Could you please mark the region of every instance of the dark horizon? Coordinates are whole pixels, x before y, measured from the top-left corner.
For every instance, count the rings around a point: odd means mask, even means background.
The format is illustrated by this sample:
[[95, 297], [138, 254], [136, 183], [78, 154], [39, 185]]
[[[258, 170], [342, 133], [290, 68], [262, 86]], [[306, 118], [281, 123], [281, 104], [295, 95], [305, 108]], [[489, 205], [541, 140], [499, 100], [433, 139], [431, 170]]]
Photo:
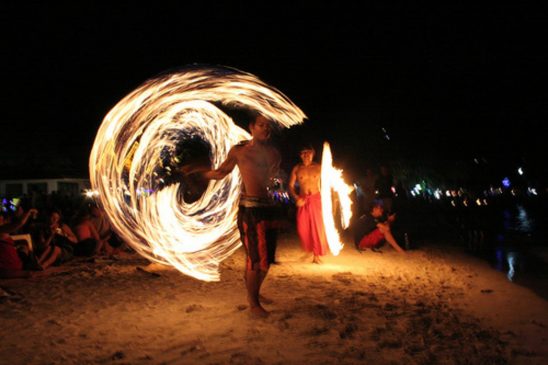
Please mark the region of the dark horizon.
[[[123, 4], [74, 4], [58, 7], [47, 4], [8, 4], [3, 19], [9, 52], [4, 69], [6, 82], [3, 98], [7, 105], [2, 122], [5, 135], [2, 161], [23, 161], [25, 166], [87, 175], [87, 158], [96, 132], [104, 116], [119, 100], [146, 80], [166, 71], [179, 69], [193, 63], [230, 66], [252, 73], [290, 97], [310, 117], [303, 127], [283, 132], [278, 138], [290, 142], [309, 136], [317, 145], [324, 139], [332, 143], [334, 153], [345, 167], [357, 171], [378, 161], [404, 160], [439, 168], [460, 163], [487, 162], [494, 175], [513, 172], [520, 166], [546, 180], [542, 144], [548, 135], [544, 121], [548, 115], [546, 83], [548, 53], [545, 45], [545, 14], [541, 10], [522, 7], [464, 8], [391, 8], [381, 5], [369, 5], [365, 9], [342, 5], [318, 5], [314, 9], [297, 2], [290, 8], [248, 5], [241, 1], [233, 6], [191, 4], [191, 8], [166, 6], [143, 9]], [[288, 164], [296, 160], [293, 151], [287, 150], [284, 156]], [[7, 173], [14, 173], [14, 166], [4, 162], [2, 168]]]

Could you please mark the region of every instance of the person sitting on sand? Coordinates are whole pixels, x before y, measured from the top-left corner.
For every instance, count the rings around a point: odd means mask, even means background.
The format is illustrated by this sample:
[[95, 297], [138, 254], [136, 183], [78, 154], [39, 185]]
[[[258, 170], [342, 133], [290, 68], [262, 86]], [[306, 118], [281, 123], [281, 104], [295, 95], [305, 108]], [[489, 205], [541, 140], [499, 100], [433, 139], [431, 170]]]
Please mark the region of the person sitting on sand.
[[[33, 269], [36, 263], [32, 258], [32, 254], [29, 247], [24, 247], [24, 249], [18, 250], [15, 245], [15, 241], [11, 238], [10, 234], [14, 233], [23, 227], [31, 216], [35, 216], [37, 213], [37, 209], [30, 209], [22, 215], [21, 219], [12, 222], [9, 218], [4, 217], [3, 223], [0, 227], [0, 278], [13, 278], [28, 277], [30, 273], [27, 270]], [[36, 269], [41, 269], [38, 265]]]
[[37, 240], [37, 249], [40, 254], [38, 262], [44, 269], [52, 265], [59, 265], [72, 259], [74, 255], [74, 246], [77, 242], [77, 238], [69, 226], [62, 221], [61, 211], [55, 210], [50, 211], [47, 217], [48, 221], [46, 225], [38, 229]]
[[126, 246], [124, 242], [120, 238], [113, 230], [109, 220], [104, 210], [96, 203], [92, 203], [90, 206], [90, 221], [94, 226], [98, 234], [101, 241], [106, 242], [113, 248], [112, 254], [119, 255], [123, 253]]
[[113, 253], [113, 248], [108, 243], [108, 242], [101, 239], [94, 225], [91, 220], [90, 208], [86, 206], [81, 208], [76, 217], [74, 222], [75, 226], [76, 235], [78, 239], [78, 243], [76, 245], [75, 254], [78, 256], [90, 256], [103, 254], [110, 255]]
[[[61, 212], [55, 209], [48, 213], [48, 227], [45, 229], [38, 232], [38, 240], [41, 242], [45, 252], [54, 250], [57, 246], [61, 251], [52, 263], [56, 265], [59, 265], [70, 260], [74, 255], [74, 249], [79, 240], [67, 224], [63, 223]], [[42, 256], [40, 256], [39, 264], [42, 264]]]
[[366, 250], [368, 247], [374, 251], [385, 241], [389, 243], [397, 252], [403, 253], [405, 252], [396, 241], [391, 232], [390, 226], [395, 220], [395, 213], [388, 216], [385, 216], [382, 201], [374, 201], [367, 213], [360, 218], [355, 229], [355, 243], [358, 250]]
[[55, 209], [50, 212], [48, 216], [49, 230], [64, 238], [74, 244], [77, 242], [77, 237], [69, 226], [63, 222], [61, 212]]

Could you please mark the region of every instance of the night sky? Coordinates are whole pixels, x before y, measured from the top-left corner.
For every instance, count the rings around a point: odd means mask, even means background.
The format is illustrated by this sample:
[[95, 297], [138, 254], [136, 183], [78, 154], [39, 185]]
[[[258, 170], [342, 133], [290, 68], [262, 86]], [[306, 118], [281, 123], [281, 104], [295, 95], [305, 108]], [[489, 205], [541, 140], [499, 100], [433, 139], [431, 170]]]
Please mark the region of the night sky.
[[[548, 96], [547, 9], [522, 7], [444, 5], [438, 8], [409, 6], [365, 5], [355, 2], [313, 6], [300, 2], [272, 2], [259, 6], [238, 2], [222, 5], [212, 2], [195, 2], [173, 6], [149, 4], [142, 8], [129, 1], [100, 6], [90, 0], [60, 5], [14, 2], [2, 3], [1, 19], [3, 37], [2, 138], [1, 167], [8, 176], [56, 174], [87, 176], [87, 158], [102, 118], [119, 100], [147, 79], [167, 70], [174, 70], [193, 63], [230, 66], [252, 73], [288, 95], [310, 117], [305, 126], [281, 133], [277, 141], [294, 142], [308, 135], [313, 143], [329, 140], [341, 165], [359, 171], [362, 166], [380, 161], [404, 160], [438, 167], [478, 161], [501, 174], [523, 165], [540, 175], [545, 174], [545, 153], [542, 147], [547, 138]], [[283, 156], [290, 165], [297, 160], [293, 150], [287, 149]]]

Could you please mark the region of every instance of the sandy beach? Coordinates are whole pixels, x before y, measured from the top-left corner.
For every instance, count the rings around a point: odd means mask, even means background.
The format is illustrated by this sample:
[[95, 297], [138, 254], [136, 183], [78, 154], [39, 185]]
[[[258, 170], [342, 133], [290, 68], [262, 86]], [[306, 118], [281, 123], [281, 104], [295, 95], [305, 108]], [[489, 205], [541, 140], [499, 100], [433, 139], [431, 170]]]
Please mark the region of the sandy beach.
[[287, 232], [280, 239], [277, 257], [281, 264], [272, 266], [262, 293], [274, 302], [265, 306], [271, 313], [267, 319], [253, 319], [248, 310], [243, 283], [244, 251], [240, 249], [222, 265], [220, 282], [200, 282], [171, 269], [142, 271], [148, 262], [136, 255], [116, 260], [74, 261], [53, 270], [47, 275], [30, 279], [0, 280], [1, 364], [371, 364], [548, 364], [548, 302], [532, 291], [508, 281], [504, 273], [495, 271], [484, 261], [465, 254], [460, 248], [428, 245], [401, 255], [385, 246], [382, 253], [358, 252], [348, 243], [338, 257], [326, 257], [322, 266], [301, 261], [302, 253], [295, 235]]

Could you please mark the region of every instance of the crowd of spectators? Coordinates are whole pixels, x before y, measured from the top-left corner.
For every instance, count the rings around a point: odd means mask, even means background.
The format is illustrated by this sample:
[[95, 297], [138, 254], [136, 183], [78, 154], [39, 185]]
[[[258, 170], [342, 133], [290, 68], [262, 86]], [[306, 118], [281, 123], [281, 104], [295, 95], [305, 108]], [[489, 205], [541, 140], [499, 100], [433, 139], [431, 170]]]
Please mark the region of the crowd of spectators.
[[123, 253], [127, 248], [113, 230], [104, 212], [96, 202], [84, 196], [74, 196], [54, 193], [50, 194], [43, 194], [36, 193], [16, 198], [2, 198], [0, 208], [0, 277], [26, 277], [31, 276], [33, 271], [43, 271], [52, 266], [58, 266], [77, 257], [110, 256]]

